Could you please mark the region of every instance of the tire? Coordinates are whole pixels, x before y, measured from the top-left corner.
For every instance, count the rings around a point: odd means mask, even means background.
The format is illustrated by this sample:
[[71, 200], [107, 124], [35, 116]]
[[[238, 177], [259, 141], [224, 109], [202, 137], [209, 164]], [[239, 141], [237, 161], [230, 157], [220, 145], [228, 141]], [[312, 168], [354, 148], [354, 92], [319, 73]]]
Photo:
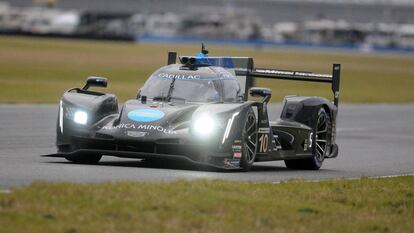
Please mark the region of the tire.
[[80, 164], [97, 164], [100, 160], [102, 157], [103, 156], [98, 154], [84, 153], [79, 153], [81, 154], [77, 154], [64, 157], [69, 161]]
[[258, 140], [257, 135], [257, 124], [256, 117], [252, 108], [249, 108], [244, 121], [244, 125], [242, 133], [242, 154], [240, 164], [240, 166], [244, 172], [245, 170], [246, 172], [250, 170], [254, 162], [256, 156], [257, 140]]
[[331, 145], [331, 136], [332, 124], [331, 119], [329, 115], [322, 106], [318, 111], [317, 115], [314, 120], [313, 130], [312, 145], [312, 149], [313, 157], [304, 159], [299, 159], [285, 160], [286, 168], [293, 169], [316, 170], [319, 170], [323, 163], [325, 157], [329, 152]]

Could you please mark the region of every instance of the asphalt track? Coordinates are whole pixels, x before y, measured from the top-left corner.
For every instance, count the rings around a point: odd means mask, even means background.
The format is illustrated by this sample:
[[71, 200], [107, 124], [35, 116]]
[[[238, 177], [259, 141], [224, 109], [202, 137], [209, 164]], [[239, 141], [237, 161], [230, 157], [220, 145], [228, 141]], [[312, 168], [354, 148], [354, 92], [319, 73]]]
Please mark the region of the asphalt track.
[[[97, 182], [126, 180], [133, 181], [191, 179], [203, 178], [212, 179], [222, 179], [236, 181], [271, 181], [275, 182], [292, 179], [324, 179], [349, 178], [367, 176], [386, 176], [393, 175], [414, 174], [414, 105], [341, 105], [338, 121], [338, 130], [339, 158], [326, 160], [321, 170], [313, 171], [287, 170], [283, 162], [278, 161], [274, 162], [256, 163], [251, 172], [217, 172], [187, 164], [166, 162], [161, 164], [151, 164], [139, 160], [123, 159], [112, 157], [104, 157], [98, 165], [81, 165], [69, 163], [65, 159], [40, 157], [41, 154], [55, 153], [54, 143], [57, 106], [53, 105], [0, 105], [0, 189], [4, 189], [29, 184], [34, 181]], [[280, 109], [280, 105], [272, 105], [269, 109], [272, 115], [276, 116]]]

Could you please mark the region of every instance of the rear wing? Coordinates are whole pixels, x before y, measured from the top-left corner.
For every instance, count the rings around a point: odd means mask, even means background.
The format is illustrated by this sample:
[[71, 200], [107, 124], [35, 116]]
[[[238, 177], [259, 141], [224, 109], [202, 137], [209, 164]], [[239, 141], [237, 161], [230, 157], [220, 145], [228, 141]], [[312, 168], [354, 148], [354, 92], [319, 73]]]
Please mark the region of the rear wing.
[[309, 72], [297, 71], [284, 70], [261, 68], [254, 68], [250, 70], [245, 71], [248, 78], [258, 78], [277, 79], [286, 80], [305, 81], [312, 82], [331, 83], [331, 87], [334, 97], [334, 104], [338, 107], [339, 97], [340, 76], [341, 64], [333, 64], [332, 73], [330, 74], [313, 73]]
[[[254, 63], [252, 58], [246, 57], [201, 57], [185, 56], [180, 58], [181, 62], [183, 58], [190, 59], [194, 59], [194, 66], [220, 66], [233, 72], [236, 76], [244, 93], [243, 94], [246, 101], [248, 97], [248, 90], [254, 86], [254, 79], [256, 78], [279, 79], [284, 80], [307, 81], [312, 82], [331, 83], [331, 88], [334, 95], [334, 104], [338, 107], [339, 97], [340, 76], [341, 64], [333, 64], [332, 73], [330, 74], [325, 74], [297, 71], [284, 70], [261, 68], [254, 68]], [[168, 64], [175, 64], [177, 59], [177, 54], [174, 52], [169, 52], [168, 57]]]

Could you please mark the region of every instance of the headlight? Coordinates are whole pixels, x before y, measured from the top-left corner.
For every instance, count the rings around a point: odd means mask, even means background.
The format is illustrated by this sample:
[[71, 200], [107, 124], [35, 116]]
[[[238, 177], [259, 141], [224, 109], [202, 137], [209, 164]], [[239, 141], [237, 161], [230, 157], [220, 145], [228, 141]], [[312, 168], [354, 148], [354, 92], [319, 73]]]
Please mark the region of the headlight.
[[193, 128], [194, 132], [198, 135], [204, 136], [208, 136], [212, 134], [216, 128], [217, 125], [215, 120], [211, 117], [206, 115], [202, 116], [201, 116], [195, 120], [193, 124]]
[[62, 101], [60, 101], [59, 108], [59, 125], [60, 131], [63, 135], [63, 105]]
[[235, 118], [239, 113], [240, 112], [235, 112], [237, 113], [234, 113], [230, 119], [228, 121], [226, 129], [224, 133], [223, 140], [222, 139], [222, 144], [224, 144], [229, 135], [233, 122]]
[[74, 115], [74, 119], [73, 117], [74, 122], [79, 124], [86, 125], [88, 118], [88, 116], [86, 112], [82, 111], [76, 111]]

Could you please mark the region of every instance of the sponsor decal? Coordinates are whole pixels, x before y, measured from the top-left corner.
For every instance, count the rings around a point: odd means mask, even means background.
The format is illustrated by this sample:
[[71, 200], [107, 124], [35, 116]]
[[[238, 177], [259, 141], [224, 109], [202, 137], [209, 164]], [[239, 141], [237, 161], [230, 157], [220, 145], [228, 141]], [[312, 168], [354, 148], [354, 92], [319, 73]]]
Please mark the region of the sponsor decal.
[[241, 145], [233, 145], [232, 147], [233, 151], [237, 151], [235, 150], [241, 151], [242, 147]]
[[203, 77], [203, 78], [199, 75], [193, 75], [177, 74], [159, 73], [158, 76], [159, 78], [171, 80], [173, 79], [180, 80], [213, 80], [211, 81], [218, 80], [236, 80], [236, 78], [229, 73], [225, 71], [218, 71], [218, 77]]
[[201, 79], [201, 76], [199, 75], [192, 75], [176, 74], [160, 73], [159, 72], [158, 77], [165, 79], [169, 79], [186, 80], [197, 80]]
[[280, 75], [297, 76], [306, 77], [325, 78], [332, 78], [332, 75], [328, 74], [322, 74], [312, 73], [293, 71], [276, 70], [266, 69], [256, 69], [255, 71], [259, 73], [271, 74]]
[[270, 132], [270, 128], [259, 128], [258, 131], [258, 133], [269, 133]]
[[240, 159], [242, 155], [242, 153], [240, 152], [233, 152], [233, 158], [239, 158]]
[[217, 70], [218, 69], [214, 70], [217, 71], [215, 72], [219, 74], [217, 75], [221, 78], [234, 78], [234, 76], [226, 70]]
[[130, 123], [125, 123], [127, 124], [122, 123], [116, 126], [103, 126], [102, 129], [105, 130], [121, 129], [136, 129], [136, 126], [134, 124]]
[[127, 135], [131, 137], [144, 137], [147, 133], [148, 132], [134, 131], [127, 131]]
[[231, 165], [239, 167], [240, 165], [240, 160], [238, 159], [231, 159], [233, 160], [229, 160], [229, 161]]
[[305, 139], [303, 143], [304, 152], [305, 151], [307, 151], [308, 147], [308, 139]]
[[233, 146], [232, 144], [233, 158], [236, 159], [240, 159], [242, 155], [242, 146], [239, 144], [234, 144]]
[[157, 125], [139, 125], [138, 124], [137, 129], [142, 129], [156, 131], [161, 132], [167, 134], [177, 134], [177, 132], [172, 130], [165, 129], [164, 127]]
[[259, 146], [259, 150], [258, 153], [266, 153], [271, 150], [269, 147], [269, 136], [270, 128], [259, 128], [258, 131], [258, 135], [259, 139], [258, 142]]
[[225, 165], [233, 167], [238, 167], [236, 168], [240, 167], [240, 159], [225, 159], [224, 162]]
[[[122, 123], [116, 126], [105, 126], [101, 128], [104, 130], [123, 129], [133, 129], [151, 131], [155, 131], [167, 134], [177, 134], [177, 132], [176, 131], [167, 129], [159, 125], [145, 125], [141, 124], [137, 125], [129, 123], [123, 124], [125, 123]], [[142, 132], [140, 133], [144, 133], [146, 132]], [[132, 136], [130, 135], [128, 134], [128, 136]]]
[[129, 119], [140, 122], [151, 122], [156, 121], [162, 119], [165, 115], [165, 113], [157, 109], [138, 109], [136, 110], [130, 111], [127, 115]]

